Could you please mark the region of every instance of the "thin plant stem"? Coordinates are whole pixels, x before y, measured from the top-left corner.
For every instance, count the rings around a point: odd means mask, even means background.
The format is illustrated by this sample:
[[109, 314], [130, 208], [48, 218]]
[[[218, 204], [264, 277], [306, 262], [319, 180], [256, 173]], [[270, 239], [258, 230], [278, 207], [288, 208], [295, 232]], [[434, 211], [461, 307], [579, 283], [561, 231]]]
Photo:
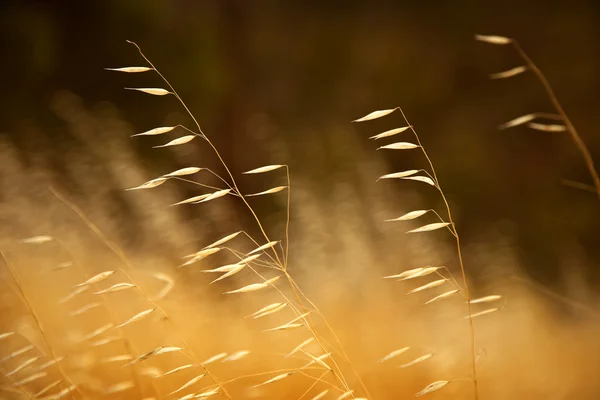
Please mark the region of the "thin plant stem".
[[406, 123], [410, 128], [429, 165], [437, 188], [445, 205], [448, 216], [448, 221], [452, 227], [453, 233], [456, 243], [457, 254], [461, 272], [466, 300], [468, 317], [470, 330], [471, 354], [471, 366], [474, 389], [474, 396], [475, 400], [479, 399], [478, 388], [478, 384], [476, 366], [476, 353], [475, 332], [471, 309], [471, 298], [466, 275], [462, 254], [459, 235], [452, 217], [451, 209], [444, 193], [442, 189], [433, 164], [429, 156], [421, 143], [417, 133], [408, 120], [403, 110], [398, 107]]
[[582, 156], [589, 173], [593, 181], [596, 194], [600, 200], [600, 178], [595, 168], [593, 159], [586, 145], [569, 118], [554, 92], [554, 90], [545, 76], [516, 40], [511, 39], [514, 48], [526, 64], [528, 68], [532, 71], [545, 90], [548, 97], [556, 111], [560, 116], [565, 125], [566, 129]]

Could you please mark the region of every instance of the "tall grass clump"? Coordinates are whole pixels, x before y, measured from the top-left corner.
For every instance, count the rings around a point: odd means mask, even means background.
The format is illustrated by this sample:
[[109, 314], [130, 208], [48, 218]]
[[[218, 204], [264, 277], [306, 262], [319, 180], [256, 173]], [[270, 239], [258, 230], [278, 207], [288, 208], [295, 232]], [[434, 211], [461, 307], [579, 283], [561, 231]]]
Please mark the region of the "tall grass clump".
[[[377, 141], [407, 132], [411, 132], [416, 142], [400, 141], [380, 146], [376, 150], [390, 150], [394, 151], [420, 149], [426, 164], [426, 168], [408, 170], [390, 173], [379, 177], [378, 180], [400, 179], [407, 181], [415, 181], [434, 187], [438, 192], [444, 205], [443, 216], [434, 209], [422, 209], [409, 211], [398, 217], [386, 221], [391, 222], [401, 222], [419, 219], [427, 215], [433, 215], [433, 221], [406, 231], [407, 234], [420, 234], [439, 230], [443, 230], [451, 234], [454, 238], [458, 263], [462, 286], [454, 279], [450, 268], [443, 266], [428, 266], [412, 268], [383, 278], [399, 281], [406, 281], [426, 277], [429, 281], [405, 293], [407, 294], [438, 290], [444, 290], [434, 294], [423, 304], [430, 304], [459, 294], [465, 299], [466, 307], [466, 316], [469, 326], [470, 361], [471, 367], [470, 379], [473, 385], [474, 398], [479, 399], [476, 359], [477, 355], [476, 338], [473, 318], [498, 311], [500, 307], [493, 307], [474, 312], [471, 307], [475, 304], [495, 302], [503, 298], [499, 295], [491, 295], [479, 298], [472, 298], [469, 288], [467, 275], [463, 259], [459, 233], [452, 215], [452, 211], [432, 162], [413, 126], [408, 120], [401, 108], [397, 108], [374, 111], [363, 117], [352, 122], [364, 122], [382, 118], [398, 110], [403, 116], [403, 126], [388, 130], [369, 138]], [[441, 389], [450, 383], [452, 379], [434, 381], [416, 395], [420, 396]], [[427, 353], [401, 366], [407, 367], [429, 359], [435, 354]], [[384, 356], [384, 361], [397, 357], [410, 348], [402, 347]], [[433, 280], [428, 278], [434, 276]]]
[[[542, 86], [554, 110], [554, 113], [542, 112], [529, 113], [515, 118], [500, 125], [498, 129], [506, 129], [518, 126], [525, 125], [529, 128], [534, 130], [551, 133], [567, 133], [579, 152], [592, 180], [593, 185], [582, 184], [568, 180], [563, 181], [567, 184], [595, 192], [600, 200], [600, 178], [596, 170], [593, 159], [587, 146], [568, 116], [548, 80], [541, 70], [515, 39], [496, 35], [476, 35], [475, 40], [494, 45], [511, 45], [520, 57], [523, 64], [501, 72], [490, 74], [491, 79], [508, 79], [527, 72], [531, 72]], [[550, 123], [546, 121], [558, 121]]]

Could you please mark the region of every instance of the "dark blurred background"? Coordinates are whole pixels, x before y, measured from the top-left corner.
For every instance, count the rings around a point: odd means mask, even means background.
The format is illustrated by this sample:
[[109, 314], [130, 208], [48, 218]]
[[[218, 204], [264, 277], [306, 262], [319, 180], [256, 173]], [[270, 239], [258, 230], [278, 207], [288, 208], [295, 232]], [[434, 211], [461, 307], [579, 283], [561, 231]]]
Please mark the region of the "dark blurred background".
[[[425, 166], [416, 153], [378, 152], [368, 137], [403, 124], [398, 114], [361, 126], [349, 122], [379, 108], [403, 107], [432, 158], [446, 193], [453, 204], [473, 272], [484, 257], [509, 245], [517, 256], [516, 263], [536, 280], [563, 288], [565, 272], [573, 272], [594, 289], [598, 288], [600, 202], [594, 194], [564, 185], [563, 180], [591, 183], [583, 161], [567, 135], [534, 131], [521, 127], [498, 132], [497, 125], [528, 112], [553, 111], [541, 87], [530, 73], [492, 82], [488, 75], [521, 64], [512, 48], [474, 42], [474, 33], [503, 35], [516, 38], [549, 79], [566, 110], [596, 159], [600, 159], [600, 142], [596, 128], [600, 98], [600, 1], [462, 1], [458, 2], [388, 1], [169, 1], [163, 0], [47, 1], [1, 1], [0, 38], [4, 55], [0, 64], [1, 90], [2, 237], [35, 234], [38, 224], [63, 221], [52, 220], [44, 185], [55, 185], [95, 218], [108, 213], [123, 245], [134, 248], [142, 238], [143, 201], [134, 207], [127, 199], [137, 195], [122, 190], [184, 165], [213, 163], [193, 152], [157, 151], [149, 146], [165, 142], [161, 139], [130, 140], [129, 135], [169, 123], [190, 123], [173, 98], [159, 98], [122, 90], [125, 86], [146, 87], [162, 86], [155, 75], [109, 73], [103, 67], [143, 65], [143, 61], [126, 39], [135, 41], [177, 89], [236, 173], [272, 162], [288, 162], [299, 185], [332, 209], [345, 197], [359, 197], [364, 204], [362, 222], [358, 226], [372, 242], [382, 233], [372, 219], [394, 218], [401, 211], [440, 205], [434, 191], [415, 182], [385, 182], [388, 210], [370, 210], [367, 198], [378, 193], [374, 181], [378, 174]], [[186, 208], [177, 216], [184, 225], [204, 218]], [[258, 205], [278, 216], [284, 211], [281, 201]], [[137, 165], [137, 175], [125, 178], [129, 163]], [[166, 238], [179, 235], [157, 222]], [[298, 210], [306, 199], [299, 196], [292, 202]]]

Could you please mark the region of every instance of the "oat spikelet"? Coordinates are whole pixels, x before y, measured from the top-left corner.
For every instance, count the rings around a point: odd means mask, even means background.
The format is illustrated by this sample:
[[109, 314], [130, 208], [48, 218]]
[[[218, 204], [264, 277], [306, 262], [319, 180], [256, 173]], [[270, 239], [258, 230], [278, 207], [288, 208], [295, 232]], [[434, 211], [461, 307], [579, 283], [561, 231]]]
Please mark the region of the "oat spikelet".
[[127, 390], [131, 389], [135, 387], [135, 383], [132, 381], [125, 381], [108, 387], [105, 392], [107, 394], [111, 394], [123, 392]]
[[257, 387], [265, 385], [279, 381], [294, 374], [294, 372], [288, 372], [276, 376], [264, 382], [254, 386], [252, 387]]
[[207, 257], [220, 251], [222, 249], [218, 247], [215, 248], [211, 248], [202, 250], [190, 255], [189, 255], [185, 257], [190, 259], [178, 267], [179, 268], [195, 263]]
[[188, 369], [193, 367], [195, 365], [193, 364], [187, 364], [170, 370], [158, 376], [158, 377], [162, 377], [170, 375], [180, 371]]
[[289, 353], [285, 356], [286, 358], [291, 356], [293, 355], [305, 347], [305, 346], [314, 341], [314, 338], [312, 337], [304, 341], [297, 346]]
[[411, 290], [406, 294], [411, 294], [419, 292], [425, 290], [437, 287], [442, 285], [446, 283], [448, 281], [445, 279], [441, 279], [434, 281], [421, 286]]
[[544, 124], [531, 122], [527, 124], [527, 126], [532, 129], [545, 132], [563, 132], [567, 130], [566, 126], [562, 125], [554, 124]]
[[436, 186], [435, 182], [430, 178], [426, 176], [409, 176], [411, 177], [406, 177], [400, 178], [406, 180], [411, 180], [426, 183], [432, 186]]
[[4, 332], [6, 333], [1, 333], [0, 336], [0, 340], [7, 338], [15, 334], [13, 333], [15, 332]]
[[472, 299], [470, 301], [471, 304], [484, 303], [496, 301], [502, 299], [502, 296], [500, 295], [491, 295], [487, 296], [478, 298]]
[[426, 354], [411, 361], [405, 364], [399, 366], [400, 368], [404, 368], [417, 364], [426, 360], [430, 358], [435, 354], [431, 353], [430, 354]]
[[248, 197], [257, 196], [269, 194], [277, 193], [286, 189], [287, 189], [287, 186], [279, 186], [264, 191], [252, 194], [248, 194], [244, 196]]
[[312, 398], [311, 400], [319, 400], [325, 397], [329, 391], [329, 389], [325, 389]]
[[403, 221], [415, 219], [429, 212], [431, 210], [416, 210], [407, 213], [399, 217], [392, 219], [384, 220], [387, 222], [399, 221]]
[[0, 359], [0, 362], [4, 362], [16, 357], [29, 351], [35, 348], [34, 347], [33, 345], [28, 345], [24, 347], [14, 351], [8, 355]]
[[211, 284], [227, 278], [232, 276], [236, 274], [246, 267], [246, 264], [237, 264], [237, 266], [219, 277], [209, 283]]
[[351, 122], [360, 122], [367, 121], [383, 117], [390, 114], [396, 110], [398, 108], [393, 108], [395, 109], [388, 109], [375, 111], [370, 113], [365, 116], [360, 118], [353, 121]]
[[222, 238], [205, 247], [205, 249], [213, 248], [222, 244], [229, 241], [239, 235], [243, 231], [240, 231], [233, 233]]
[[132, 135], [132, 137], [143, 136], [150, 136], [159, 135], [170, 132], [171, 131], [175, 129], [177, 127], [171, 126], [167, 126], [169, 127], [160, 127], [156, 128], [140, 133]]
[[265, 244], [255, 249], [248, 253], [248, 255], [251, 255], [273, 247], [278, 243], [280, 242], [278, 241], [272, 241], [270, 242]]
[[513, 119], [502, 124], [498, 126], [498, 129], [505, 129], [517, 126], [522, 125], [535, 119], [536, 118], [536, 114], [527, 114]]
[[126, 189], [126, 191], [138, 190], [154, 188], [161, 185], [165, 182], [167, 181], [167, 179], [162, 177], [160, 178], [153, 179], [142, 184], [136, 187]]
[[424, 226], [409, 231], [406, 233], [412, 233], [427, 232], [443, 228], [450, 225], [450, 223], [446, 222], [442, 222], [440, 223], [436, 223], [428, 224]]
[[354, 390], [349, 390], [336, 398], [336, 400], [341, 400], [346, 399], [352, 396], [354, 392]]
[[36, 236], [24, 239], [21, 240], [20, 243], [27, 244], [41, 244], [53, 241], [53, 237], [45, 235], [39, 235], [41, 236]]
[[102, 306], [102, 303], [98, 302], [94, 302], [85, 305], [80, 308], [75, 310], [70, 313], [70, 316], [75, 316], [80, 315], [92, 309]]
[[145, 317], [151, 313], [156, 309], [152, 308], [140, 312], [121, 324], [116, 327], [117, 328], [121, 328], [139, 320]]
[[381, 176], [377, 179], [378, 181], [382, 179], [396, 179], [405, 177], [413, 175], [419, 172], [419, 170], [407, 170], [400, 172], [392, 173]]
[[441, 380], [440, 381], [436, 381], [432, 383], [427, 386], [422, 390], [419, 392], [415, 394], [416, 398], [440, 389], [447, 385], [450, 381]]
[[269, 172], [280, 168], [284, 167], [284, 165], [267, 165], [269, 166], [265, 166], [254, 169], [244, 172], [242, 173], [245, 174], [253, 174]]
[[475, 37], [476, 40], [479, 41], [491, 44], [501, 45], [505, 45], [510, 43], [513, 41], [509, 38], [495, 35], [484, 35], [476, 34]]
[[373, 136], [370, 137], [370, 139], [378, 140], [379, 139], [395, 135], [403, 132], [411, 128], [410, 126], [405, 126], [407, 127], [398, 128], [386, 131], [377, 135]]
[[429, 304], [436, 301], [452, 296], [454, 294], [459, 292], [459, 290], [458, 289], [454, 289], [441, 294], [425, 302], [424, 304]]
[[153, 95], [160, 96], [171, 94], [171, 92], [161, 88], [125, 88], [126, 90], [130, 90], [137, 91]]
[[206, 365], [222, 359], [226, 357], [227, 355], [227, 353], [223, 352], [221, 353], [219, 353], [210, 357], [201, 363], [201, 365]]
[[183, 385], [174, 391], [168, 394], [171, 395], [177, 393], [193, 385], [201, 380], [201, 379], [206, 375], [202, 374], [191, 379]]
[[161, 145], [153, 146], [153, 148], [160, 148], [174, 146], [180, 145], [188, 143], [193, 140], [196, 136], [194, 135], [186, 135], [172, 140], [165, 144]]
[[425, 267], [420, 270], [413, 273], [407, 275], [400, 279], [401, 280], [405, 280], [412, 279], [429, 275], [444, 267]]
[[[483, 311], [471, 314], [469, 318], [473, 318], [489, 314], [494, 312], [499, 311], [499, 308], [491, 308]], [[465, 319], [468, 319], [469, 317], [468, 315]]]
[[383, 362], [388, 361], [393, 358], [397, 357], [397, 356], [402, 354], [411, 348], [409, 347], [404, 347], [393, 351], [389, 353], [385, 356], [379, 360], [379, 362]]
[[196, 203], [201, 201], [213, 194], [211, 193], [207, 193], [209, 194], [205, 194], [197, 196], [192, 197], [173, 204], [171, 206], [186, 204], [192, 203]]
[[6, 373], [6, 375], [4, 375], [8, 377], [22, 370], [40, 359], [42, 357], [37, 356], [28, 359], [20, 364], [12, 370]]
[[248, 350], [240, 350], [242, 351], [238, 351], [230, 355], [221, 362], [223, 362], [236, 361], [246, 356], [250, 353]]
[[122, 67], [118, 68], [105, 68], [105, 70], [110, 71], [122, 72], [129, 73], [139, 73], [153, 70], [153, 68], [145, 67]]
[[98, 336], [112, 328], [113, 328], [113, 324], [111, 322], [100, 327], [86, 335], [82, 338], [83, 342], [94, 338]]
[[61, 380], [56, 380], [43, 388], [32, 396], [35, 398], [37, 398], [64, 382]]
[[83, 286], [97, 283], [107, 278], [116, 272], [116, 271], [112, 270], [114, 271], [105, 271], [98, 274], [94, 276], [82, 283], [76, 285], [74, 286], [79, 287]]
[[164, 175], [162, 176], [168, 178], [170, 177], [174, 177], [191, 175], [196, 173], [202, 170], [204, 168], [194, 167], [187, 167], [185, 168], [179, 169], [170, 173]]
[[418, 268], [407, 270], [399, 274], [385, 276], [384, 279], [400, 279], [405, 278], [418, 273], [424, 270], [426, 268], [421, 267], [419, 268]]
[[246, 317], [247, 318], [251, 317], [255, 319], [263, 317], [267, 315], [269, 315], [281, 310], [287, 306], [287, 303], [273, 303], [264, 307], [252, 314]]
[[407, 142], [398, 142], [382, 146], [378, 148], [377, 149], [377, 150], [382, 149], [401, 150], [412, 149], [419, 147], [419, 146], [413, 143]]
[[118, 283], [110, 287], [99, 291], [94, 293], [95, 294], [100, 294], [111, 293], [129, 289], [134, 287], [136, 286], [130, 283]]
[[206, 202], [225, 196], [231, 192], [231, 189], [223, 189], [210, 194], [209, 196], [204, 199], [197, 202], [198, 203], [202, 203]]
[[519, 66], [502, 72], [496, 73], [490, 75], [491, 79], [502, 79], [512, 77], [520, 74], [526, 71], [527, 67], [523, 66]]
[[33, 374], [26, 377], [15, 383], [16, 386], [22, 386], [26, 384], [30, 383], [47, 376], [47, 372], [40, 372]]

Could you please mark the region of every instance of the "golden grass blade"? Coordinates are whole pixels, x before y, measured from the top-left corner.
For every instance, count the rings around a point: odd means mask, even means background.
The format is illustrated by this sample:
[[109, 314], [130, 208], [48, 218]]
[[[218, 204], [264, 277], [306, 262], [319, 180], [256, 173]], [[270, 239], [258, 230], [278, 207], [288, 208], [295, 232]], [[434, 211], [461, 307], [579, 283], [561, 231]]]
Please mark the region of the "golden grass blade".
[[112, 328], [113, 328], [113, 324], [111, 322], [100, 327], [86, 335], [82, 338], [83, 342], [94, 338], [102, 334]]
[[411, 348], [409, 347], [404, 347], [393, 351], [389, 353], [378, 361], [381, 363], [388, 361], [402, 354]]
[[61, 380], [56, 380], [43, 388], [33, 395], [34, 398], [37, 398], [46, 393], [50, 390], [64, 382]]
[[377, 150], [382, 149], [401, 150], [412, 149], [419, 147], [419, 146], [413, 143], [407, 142], [398, 142], [382, 146], [378, 148], [377, 149]]
[[25, 244], [40, 244], [50, 242], [54, 240], [53, 237], [46, 235], [39, 235], [41, 236], [36, 236], [20, 240], [20, 243]]
[[408, 274], [400, 279], [401, 280], [405, 280], [412, 279], [429, 275], [444, 267], [426, 267], [421, 269], [410, 274]]
[[497, 301], [503, 298], [502, 297], [501, 295], [490, 295], [488, 296], [487, 296], [479, 298], [471, 299], [470, 302], [472, 304], [484, 303]]
[[418, 268], [407, 270], [399, 274], [392, 275], [388, 276], [385, 276], [384, 279], [396, 279], [396, 278], [400, 279], [405, 278], [420, 272], [424, 270], [425, 268], [423, 267], [419, 267], [421, 268]]
[[390, 114], [396, 110], [398, 108], [393, 108], [395, 109], [388, 109], [375, 111], [370, 113], [365, 116], [360, 118], [353, 121], [351, 122], [360, 122], [372, 120], [380, 118]]
[[218, 387], [216, 388], [211, 390], [196, 394], [195, 397], [196, 398], [200, 399], [204, 399], [214, 395], [218, 393], [220, 391], [220, 387]]
[[12, 370], [6, 373], [5, 376], [8, 377], [22, 370], [37, 361], [41, 358], [40, 356], [36, 356], [28, 359], [20, 364]]
[[225, 358], [222, 362], [236, 361], [247, 356], [250, 352], [247, 350], [242, 350], [234, 353]]
[[319, 393], [310, 400], [319, 400], [325, 397], [329, 391], [329, 389], [326, 389]]
[[184, 370], [191, 368], [195, 365], [193, 364], [187, 364], [170, 370], [156, 377], [162, 377], [170, 375], [178, 372]]
[[114, 271], [105, 271], [98, 274], [90, 278], [84, 282], [76, 285], [74, 286], [79, 287], [97, 283], [107, 278], [116, 272], [116, 271], [112, 270]]
[[145, 67], [122, 67], [118, 68], [105, 68], [105, 70], [112, 71], [130, 73], [138, 73], [145, 72], [153, 70], [153, 68]]
[[163, 177], [174, 177], [190, 175], [194, 174], [202, 170], [204, 168], [194, 167], [187, 167], [185, 168], [179, 169], [170, 173], [163, 175]]
[[33, 345], [28, 345], [24, 347], [14, 351], [8, 355], [0, 359], [0, 362], [4, 362], [16, 357], [29, 351], [35, 348], [34, 347]]
[[284, 165], [269, 165], [265, 166], [250, 170], [242, 173], [243, 174], [253, 174], [269, 172], [280, 168], [284, 167]]
[[42, 364], [35, 369], [36, 371], [40, 371], [45, 369], [62, 361], [66, 358], [64, 357], [56, 357], [58, 358], [49, 361], [43, 364]]
[[160, 127], [156, 128], [140, 133], [132, 135], [132, 137], [143, 136], [148, 136], [159, 135], [170, 132], [176, 128], [175, 126], [171, 126], [167, 127]]
[[116, 326], [116, 328], [121, 328], [128, 325], [141, 319], [152, 313], [152, 312], [156, 309], [152, 308], [140, 312], [121, 324]]
[[15, 383], [16, 386], [22, 386], [29, 383], [33, 382], [37, 380], [45, 377], [48, 375], [47, 372], [40, 372], [33, 374], [26, 377]]
[[322, 360], [328, 358], [331, 354], [332, 353], [327, 353], [322, 355], [318, 357], [316, 357], [311, 354], [307, 352], [304, 351], [302, 352], [313, 360], [303, 367], [301, 368], [305, 368], [315, 363], [323, 367], [328, 370], [332, 370], [332, 368]]
[[88, 290], [89, 288], [89, 286], [80, 286], [82, 287], [78, 287], [75, 289], [70, 293], [58, 302], [62, 304], [67, 302], [79, 294], [80, 294]]
[[350, 391], [345, 392], [341, 395], [336, 398], [336, 400], [341, 400], [346, 399], [353, 396], [354, 390], [348, 390]]
[[272, 241], [263, 245], [262, 245], [248, 253], [248, 255], [250, 255], [266, 250], [266, 249], [274, 247], [280, 241]]
[[545, 132], [563, 132], [567, 130], [566, 126], [557, 124], [544, 124], [531, 122], [527, 124], [527, 126], [532, 129]]
[[219, 353], [210, 357], [201, 363], [201, 365], [206, 365], [220, 360], [226, 357], [228, 353], [222, 352], [220, 353]]
[[490, 78], [493, 79], [501, 79], [513, 77], [522, 73], [526, 71], [527, 67], [523, 66], [519, 66], [502, 72], [491, 74], [490, 73]]
[[7, 332], [0, 334], [0, 340], [7, 338], [14, 335], [14, 332]]
[[[471, 318], [473, 318], [485, 315], [490, 314], [494, 312], [499, 311], [499, 308], [490, 308], [492, 309], [487, 309], [483, 311], [471, 314], [470, 317]], [[468, 315], [465, 319], [468, 319], [469, 317]]]
[[374, 136], [371, 136], [370, 139], [378, 140], [379, 139], [395, 135], [403, 132], [411, 128], [410, 126], [405, 126], [407, 127], [403, 127], [390, 130], [384, 132]]
[[229, 241], [239, 235], [243, 231], [239, 231], [234, 233], [233, 233], [224, 237], [205, 247], [204, 249], [207, 249], [218, 246], [228, 241]]
[[491, 44], [501, 45], [505, 45], [511, 43], [512, 39], [505, 37], [493, 35], [484, 35], [476, 34], [475, 37], [476, 40], [479, 41]]
[[214, 192], [204, 199], [203, 199], [199, 201], [195, 204], [207, 202], [221, 197], [225, 196], [231, 192], [231, 189], [225, 189]]
[[162, 184], [167, 181], [167, 179], [162, 177], [160, 178], [153, 179], [144, 183], [143, 184], [136, 187], [126, 189], [126, 191], [128, 191], [146, 189], [154, 188]]
[[287, 189], [287, 186], [279, 186], [264, 191], [252, 194], [248, 194], [244, 196], [248, 197], [257, 196], [269, 194], [277, 193], [284, 190], [285, 189]]
[[128, 354], [123, 354], [121, 355], [117, 355], [106, 358], [100, 361], [104, 363], [109, 363], [121, 361], [129, 361], [133, 359], [133, 356]]
[[101, 290], [97, 292], [94, 292], [94, 294], [100, 294], [111, 293], [125, 290], [136, 287], [134, 285], [130, 283], [118, 283], [108, 288]]
[[230, 264], [219, 267], [214, 269], [204, 270], [201, 272], [208, 273], [225, 273], [233, 270], [239, 267], [240, 266], [239, 262], [234, 264]]
[[172, 93], [162, 88], [124, 88], [127, 90], [137, 91], [152, 95], [161, 96], [162, 96], [170, 94]]
[[452, 296], [454, 294], [459, 292], [458, 288], [447, 292], [441, 294], [425, 302], [424, 304], [429, 304], [436, 301]]
[[105, 393], [109, 395], [111, 394], [120, 393], [126, 391], [135, 387], [135, 383], [132, 381], [124, 381], [108, 387], [105, 391]]
[[399, 368], [405, 368], [422, 362], [429, 359], [430, 358], [434, 355], [433, 353], [429, 353], [415, 359], [405, 364], [399, 366]]
[[246, 317], [247, 318], [251, 317], [255, 319], [263, 317], [274, 313], [278, 311], [279, 311], [287, 306], [287, 303], [273, 303], [264, 307], [252, 314]]
[[220, 251], [222, 249], [218, 247], [216, 247], [212, 248], [204, 249], [190, 255], [184, 257], [184, 258], [188, 258], [190, 259], [183, 264], [178, 267], [178, 268], [186, 266], [197, 262], [207, 257]]
[[257, 387], [269, 384], [274, 383], [281, 380], [294, 374], [294, 372], [288, 372], [276, 376], [264, 382], [254, 386], [252, 387]]
[[182, 385], [179, 389], [175, 390], [168, 394], [170, 395], [181, 392], [181, 391], [186, 389], [196, 383], [200, 382], [200, 379], [204, 378], [204, 374], [202, 374], [194, 377]]
[[299, 323], [289, 323], [289, 322], [282, 325], [272, 328], [264, 330], [263, 332], [280, 331], [291, 330], [304, 326], [303, 324]]
[[408, 177], [404, 177], [400, 179], [417, 181], [421, 182], [426, 183], [432, 186], [436, 186], [435, 182], [430, 178], [426, 176], [412, 176]]
[[248, 285], [236, 290], [224, 292], [223, 294], [231, 294], [242, 293], [253, 292], [259, 290], [264, 289], [270, 286], [275, 280], [279, 279], [279, 276], [275, 277], [262, 283], [256, 283]]
[[186, 135], [172, 140], [165, 144], [161, 145], [153, 146], [153, 148], [160, 148], [174, 146], [180, 145], [188, 143], [193, 140], [196, 136], [194, 135]]
[[527, 114], [513, 119], [502, 124], [498, 126], [498, 129], [505, 129], [525, 124], [535, 119], [536, 118], [536, 114]]
[[212, 193], [207, 193], [209, 194], [205, 194], [197, 196], [192, 197], [176, 203], [172, 204], [172, 206], [185, 204], [194, 203], [201, 201], [212, 195]]
[[289, 353], [285, 356], [286, 358], [291, 356], [293, 355], [302, 349], [307, 345], [311, 343], [315, 339], [312, 337], [308, 339], [301, 343], [297, 346]]
[[419, 172], [419, 170], [408, 170], [406, 171], [405, 171], [394, 173], [387, 174], [379, 177], [377, 180], [378, 181], [382, 179], [389, 179], [402, 178], [413, 175]]
[[425, 290], [433, 288], [438, 287], [446, 283], [447, 279], [440, 279], [421, 286], [411, 290], [406, 293], [408, 294], [412, 294]]
[[232, 276], [238, 273], [247, 266], [245, 265], [247, 264], [238, 264], [236, 267], [217, 278], [210, 282], [210, 284], [217, 282]]
[[440, 223], [436, 223], [428, 224], [418, 228], [409, 231], [406, 233], [412, 233], [427, 232], [440, 229], [450, 225], [450, 223], [444, 222]]
[[414, 395], [416, 396], [414, 397], [419, 397], [424, 395], [438, 390], [442, 388], [447, 385], [450, 381], [441, 380], [440, 381], [436, 381], [432, 383], [427, 386], [422, 390]]
[[425, 214], [431, 210], [416, 210], [407, 213], [401, 216], [394, 219], [392, 219], [384, 220], [387, 222], [399, 221], [403, 221], [415, 219]]

